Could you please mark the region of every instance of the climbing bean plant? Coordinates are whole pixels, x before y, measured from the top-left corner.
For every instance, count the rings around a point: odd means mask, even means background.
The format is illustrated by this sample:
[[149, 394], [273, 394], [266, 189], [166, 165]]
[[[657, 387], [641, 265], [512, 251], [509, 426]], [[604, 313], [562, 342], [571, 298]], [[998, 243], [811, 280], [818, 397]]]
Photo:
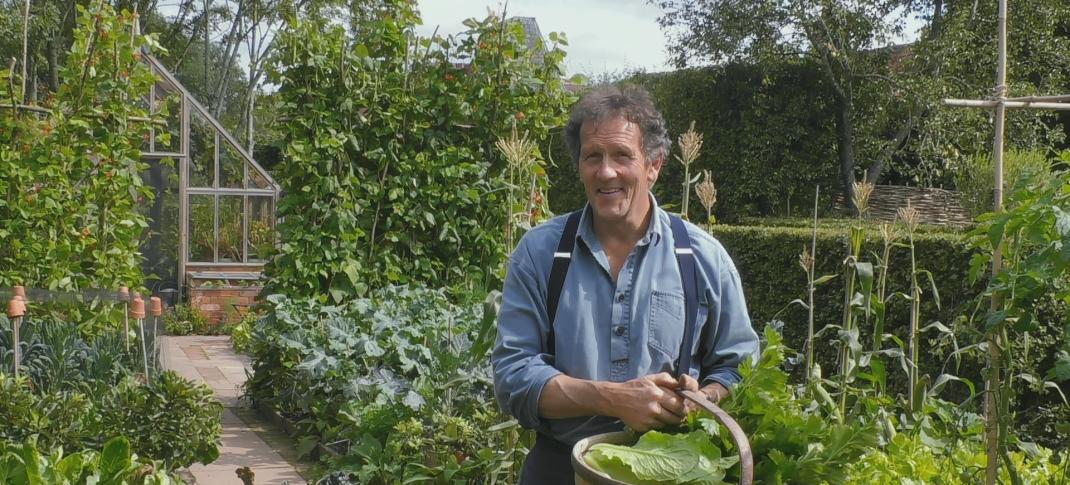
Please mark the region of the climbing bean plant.
[[512, 208], [506, 208], [506, 162], [493, 144], [516, 126], [545, 147], [554, 128], [562, 125], [571, 97], [562, 84], [565, 37], [554, 34], [539, 53], [526, 48], [522, 25], [495, 17], [465, 21], [469, 30], [456, 37], [421, 38], [413, 33], [419, 17], [412, 0], [393, 0], [380, 3], [381, 12], [360, 17], [357, 36], [316, 13], [290, 19], [277, 38], [278, 54], [270, 70], [270, 80], [279, 86], [281, 113], [287, 125], [284, 159], [275, 174], [285, 193], [279, 204], [281, 246], [265, 270], [270, 277], [269, 291], [297, 296], [315, 296], [324, 301], [345, 301], [384, 285], [411, 283], [484, 289], [496, 286], [506, 251], [503, 228]]
[[61, 73], [61, 87], [42, 110], [12, 109], [23, 98], [15, 70], [0, 70], [0, 103], [8, 106], [0, 111], [0, 247], [0, 286], [22, 285], [69, 290], [88, 287], [107, 288], [138, 285], [142, 280], [139, 241], [147, 225], [145, 217], [138, 212], [138, 204], [154, 196], [141, 182], [140, 148], [149, 128], [147, 109], [137, 101], [146, 97], [155, 77], [141, 60], [144, 50], [158, 47], [153, 36], [136, 34], [137, 13], [117, 12], [105, 2], [94, 2], [80, 7], [73, 45]]

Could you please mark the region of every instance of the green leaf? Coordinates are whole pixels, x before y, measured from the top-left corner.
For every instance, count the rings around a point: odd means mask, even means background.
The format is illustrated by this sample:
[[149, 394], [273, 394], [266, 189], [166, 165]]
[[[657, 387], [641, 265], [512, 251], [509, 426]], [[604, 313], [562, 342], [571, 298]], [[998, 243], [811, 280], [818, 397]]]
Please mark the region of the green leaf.
[[304, 436], [298, 441], [296, 450], [301, 457], [309, 456], [319, 443], [319, 439], [315, 436]]
[[1004, 322], [1007, 318], [1007, 310], [1001, 310], [997, 311], [988, 313], [986, 317], [985, 324], [986, 331], [990, 331]]
[[947, 383], [954, 381], [963, 383], [969, 388], [971, 398], [976, 394], [976, 390], [972, 381], [949, 374], [941, 374], [936, 380], [927, 392], [930, 397], [939, 395]]
[[940, 295], [935, 283], [934, 278], [931, 272], [927, 270], [920, 270], [919, 273], [924, 274], [928, 279], [933, 296], [934, 303], [938, 309], [941, 307], [940, 300]]
[[102, 452], [101, 452], [99, 468], [104, 481], [113, 480], [118, 483], [120, 479], [131, 466], [131, 451], [129, 441], [124, 437], [118, 437], [112, 439], [105, 444]]
[[816, 279], [813, 283], [815, 287], [835, 279], [839, 275], [833, 274], [824, 275]]
[[1064, 350], [1058, 352], [1054, 366], [1048, 371], [1047, 376], [1048, 378], [1058, 382], [1064, 382], [1070, 379], [1070, 353]]
[[686, 434], [672, 435], [656, 431], [648, 431], [632, 447], [608, 444], [594, 444], [585, 456], [586, 463], [617, 479], [633, 483], [686, 483], [713, 484], [722, 483], [726, 470], [739, 460], [735, 457], [722, 458], [720, 449], [712, 443], [705, 431], [693, 431]]
[[989, 227], [987, 235], [988, 235], [988, 241], [991, 248], [997, 248], [1003, 237], [1003, 233], [1006, 222], [1005, 220], [1001, 220], [994, 223]]

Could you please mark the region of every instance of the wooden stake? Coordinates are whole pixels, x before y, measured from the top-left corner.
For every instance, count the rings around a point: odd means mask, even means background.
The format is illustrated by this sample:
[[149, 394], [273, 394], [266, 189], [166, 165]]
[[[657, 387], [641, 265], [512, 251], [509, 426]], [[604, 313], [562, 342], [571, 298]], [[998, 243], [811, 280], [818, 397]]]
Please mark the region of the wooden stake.
[[998, 108], [1001, 106], [1005, 108], [1030, 108], [1060, 110], [1070, 110], [1070, 103], [1054, 102], [1009, 101], [993, 100], [977, 100], [947, 99], [944, 103], [950, 106], [963, 107]]
[[129, 298], [129, 289], [125, 285], [119, 288], [118, 297], [123, 303], [123, 315], [124, 331], [123, 335], [124, 339], [124, 343], [127, 351], [129, 351], [129, 308], [128, 304]]
[[28, 30], [29, 16], [30, 0], [25, 0], [24, 4], [23, 43], [22, 69], [21, 92], [22, 101], [26, 101], [26, 91], [28, 54]]
[[[998, 477], [999, 455], [1001, 442], [999, 434], [1000, 420], [998, 392], [1000, 388], [1002, 343], [999, 337], [1002, 324], [988, 331], [987, 342], [987, 350], [989, 361], [989, 372], [985, 397], [985, 436], [987, 456], [986, 475], [986, 485], [994, 485]], [[1007, 0], [999, 0], [998, 25], [998, 59], [996, 81], [995, 130], [993, 145], [994, 167], [993, 211], [998, 212], [1002, 211], [1003, 184], [1003, 141], [1007, 91], [1006, 82], [1006, 66], [1007, 62], [1006, 41]], [[1001, 269], [1001, 249], [998, 245], [993, 251], [991, 279], [994, 283]], [[989, 304], [992, 312], [998, 311], [1002, 306], [999, 296], [994, 296]]]

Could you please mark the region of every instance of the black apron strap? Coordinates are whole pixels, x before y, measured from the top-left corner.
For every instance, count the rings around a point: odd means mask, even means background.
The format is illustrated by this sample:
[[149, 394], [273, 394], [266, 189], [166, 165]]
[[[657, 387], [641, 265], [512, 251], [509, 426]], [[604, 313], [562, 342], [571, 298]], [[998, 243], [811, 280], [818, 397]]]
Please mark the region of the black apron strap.
[[567, 272], [570, 264], [581, 214], [584, 209], [580, 209], [571, 213], [568, 217], [559, 244], [555, 253], [549, 281], [547, 300], [547, 313], [549, 320], [549, 328], [546, 345], [547, 354], [555, 355], [555, 335], [554, 324], [560, 296]]
[[678, 379], [681, 374], [689, 373], [691, 367], [694, 331], [697, 315], [698, 279], [692, 245], [683, 220], [670, 214], [671, 225], [674, 242], [674, 248], [683, 286], [685, 299], [685, 326], [679, 354], [674, 374]]

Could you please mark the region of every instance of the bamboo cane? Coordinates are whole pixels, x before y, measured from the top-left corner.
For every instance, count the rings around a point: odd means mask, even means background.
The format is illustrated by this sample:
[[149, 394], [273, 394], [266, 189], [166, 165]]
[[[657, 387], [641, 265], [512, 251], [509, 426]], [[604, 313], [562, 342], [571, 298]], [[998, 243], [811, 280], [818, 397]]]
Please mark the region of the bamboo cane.
[[[13, 358], [14, 370], [13, 374], [16, 380], [19, 378], [20, 356], [20, 345], [19, 328], [26, 311], [25, 302], [22, 296], [18, 295], [16, 289], [16, 294], [8, 303], [7, 313], [12, 325]], [[22, 287], [16, 287], [17, 290]]]
[[149, 379], [148, 366], [144, 337], [144, 321], [146, 314], [144, 301], [137, 292], [134, 292], [130, 312], [130, 316], [135, 319], [140, 331], [140, 337], [146, 383]]
[[158, 371], [155, 358], [158, 354], [157, 333], [157, 327], [159, 323], [159, 318], [163, 313], [162, 300], [158, 297], [154, 296], [150, 298], [151, 306], [151, 312], [153, 317], [152, 322], [152, 349], [151, 353], [153, 360], [153, 370]]
[[[1002, 343], [1000, 339], [1000, 327], [989, 330], [987, 338], [987, 350], [989, 362], [989, 372], [985, 400], [985, 434], [987, 462], [986, 467], [986, 485], [994, 485], [998, 477], [998, 458], [1001, 442], [999, 427], [1000, 417], [997, 395], [1000, 385]], [[1003, 163], [1003, 139], [1007, 89], [1006, 84], [1006, 42], [1007, 0], [999, 0], [998, 9], [998, 60], [996, 81], [995, 132], [993, 144], [994, 168], [994, 183], [993, 206], [994, 212], [1002, 211]], [[996, 279], [1002, 267], [1000, 246], [993, 248], [992, 269], [992, 281]], [[992, 298], [990, 305], [991, 311], [998, 311], [1002, 304], [998, 296]]]
[[124, 332], [123, 334], [125, 347], [128, 352], [129, 350], [129, 298], [130, 296], [128, 287], [124, 286], [119, 288], [118, 297], [123, 303], [123, 316]]

